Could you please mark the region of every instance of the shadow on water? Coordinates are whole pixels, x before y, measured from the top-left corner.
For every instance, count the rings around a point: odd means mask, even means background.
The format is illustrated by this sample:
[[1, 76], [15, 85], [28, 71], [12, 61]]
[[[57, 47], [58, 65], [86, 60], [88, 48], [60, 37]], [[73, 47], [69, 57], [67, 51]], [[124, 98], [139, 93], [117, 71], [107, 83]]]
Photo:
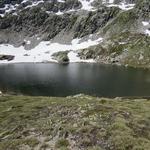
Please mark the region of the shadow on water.
[[125, 96], [129, 97], [134, 96], [150, 96], [150, 70], [139, 69], [114, 66], [97, 64], [81, 63], [74, 63], [66, 65], [62, 65], [54, 63], [45, 64], [43, 63], [33, 64], [32, 62], [27, 64], [14, 64], [0, 65], [0, 89], [4, 92], [13, 92], [18, 94], [22, 94], [36, 96], [65, 96], [77, 94], [82, 93], [90, 95], [98, 96], [111, 97], [121, 96], [121, 97]]

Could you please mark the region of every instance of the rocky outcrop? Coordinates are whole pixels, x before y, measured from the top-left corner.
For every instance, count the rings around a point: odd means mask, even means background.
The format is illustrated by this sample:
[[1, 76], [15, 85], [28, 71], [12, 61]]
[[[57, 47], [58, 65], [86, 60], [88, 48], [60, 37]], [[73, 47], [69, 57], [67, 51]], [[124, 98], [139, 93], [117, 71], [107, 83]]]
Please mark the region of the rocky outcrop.
[[0, 55], [0, 60], [5, 60], [10, 61], [14, 59], [14, 56], [10, 55]]
[[58, 52], [53, 54], [53, 58], [59, 62], [59, 63], [68, 64], [69, 63], [68, 52], [69, 51], [61, 51], [63, 52]]
[[109, 64], [118, 64], [127, 66], [140, 67], [149, 68], [150, 66], [150, 37], [142, 34], [136, 34], [128, 32], [124, 32], [113, 36], [107, 39], [107, 40], [100, 44], [89, 48], [80, 50], [78, 51], [78, 55], [83, 59], [94, 59], [98, 61], [99, 62]]

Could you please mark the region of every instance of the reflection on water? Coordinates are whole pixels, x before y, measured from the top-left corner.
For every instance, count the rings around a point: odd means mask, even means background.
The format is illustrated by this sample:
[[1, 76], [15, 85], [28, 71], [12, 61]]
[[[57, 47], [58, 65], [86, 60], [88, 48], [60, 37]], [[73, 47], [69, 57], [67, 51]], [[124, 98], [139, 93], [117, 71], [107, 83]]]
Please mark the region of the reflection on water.
[[67, 65], [62, 65], [53, 63], [47, 64], [34, 64], [18, 64], [0, 65], [0, 90], [7, 92], [15, 92], [21, 94], [33, 95], [56, 96], [65, 96], [83, 93], [96, 96], [116, 97], [117, 96], [150, 96], [150, 71], [148, 70], [128, 68], [122, 67], [103, 65], [97, 64], [75, 63]]

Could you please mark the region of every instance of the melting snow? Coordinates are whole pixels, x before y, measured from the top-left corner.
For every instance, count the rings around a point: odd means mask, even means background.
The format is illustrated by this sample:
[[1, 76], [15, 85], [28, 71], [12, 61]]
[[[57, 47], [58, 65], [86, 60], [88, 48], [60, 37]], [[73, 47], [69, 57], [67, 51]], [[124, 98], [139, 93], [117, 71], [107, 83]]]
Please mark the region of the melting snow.
[[9, 55], [13, 55], [15, 56], [14, 60], [8, 62], [7, 60], [1, 61], [0, 62], [1, 63], [11, 63], [28, 62], [43, 62], [48, 61], [57, 62], [56, 60], [52, 59], [52, 54], [53, 54], [60, 51], [65, 51], [69, 50], [70, 51], [68, 55], [70, 62], [93, 62], [93, 60], [80, 60], [80, 59], [75, 52], [77, 50], [87, 48], [91, 46], [99, 44], [102, 40], [102, 38], [98, 38], [100, 39], [94, 40], [93, 41], [90, 39], [88, 40], [80, 43], [81, 39], [76, 39], [72, 40], [71, 44], [67, 45], [58, 43], [53, 43], [44, 41], [42, 42], [37, 46], [33, 49], [29, 50], [25, 50], [23, 46], [17, 47], [15, 47], [11, 45], [1, 44], [0, 47], [0, 55], [2, 54]]
[[106, 4], [107, 7], [118, 7], [123, 10], [129, 10], [134, 8], [135, 4], [131, 4], [130, 2], [130, 4], [125, 2], [126, 1], [123, 1], [118, 4], [114, 4], [114, 0], [103, 0], [102, 3], [102, 4]]

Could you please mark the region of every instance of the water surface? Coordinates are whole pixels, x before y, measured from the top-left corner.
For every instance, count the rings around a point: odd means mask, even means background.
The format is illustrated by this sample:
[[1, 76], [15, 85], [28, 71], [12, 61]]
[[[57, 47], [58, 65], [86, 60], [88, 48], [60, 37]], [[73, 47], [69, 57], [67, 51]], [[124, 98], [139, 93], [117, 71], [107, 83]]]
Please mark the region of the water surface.
[[24, 63], [25, 64], [10, 64], [0, 65], [0, 90], [4, 92], [13, 92], [19, 94], [33, 95], [44, 96], [65, 96], [77, 94], [82, 93], [90, 95], [99, 96], [111, 97], [122, 96], [150, 96], [150, 70], [138, 69], [121, 67], [115, 66], [95, 64], [81, 63], [74, 63], [67, 65], [63, 65], [52, 63], [47, 64], [41, 63], [37, 64], [29, 63], [28, 64]]

